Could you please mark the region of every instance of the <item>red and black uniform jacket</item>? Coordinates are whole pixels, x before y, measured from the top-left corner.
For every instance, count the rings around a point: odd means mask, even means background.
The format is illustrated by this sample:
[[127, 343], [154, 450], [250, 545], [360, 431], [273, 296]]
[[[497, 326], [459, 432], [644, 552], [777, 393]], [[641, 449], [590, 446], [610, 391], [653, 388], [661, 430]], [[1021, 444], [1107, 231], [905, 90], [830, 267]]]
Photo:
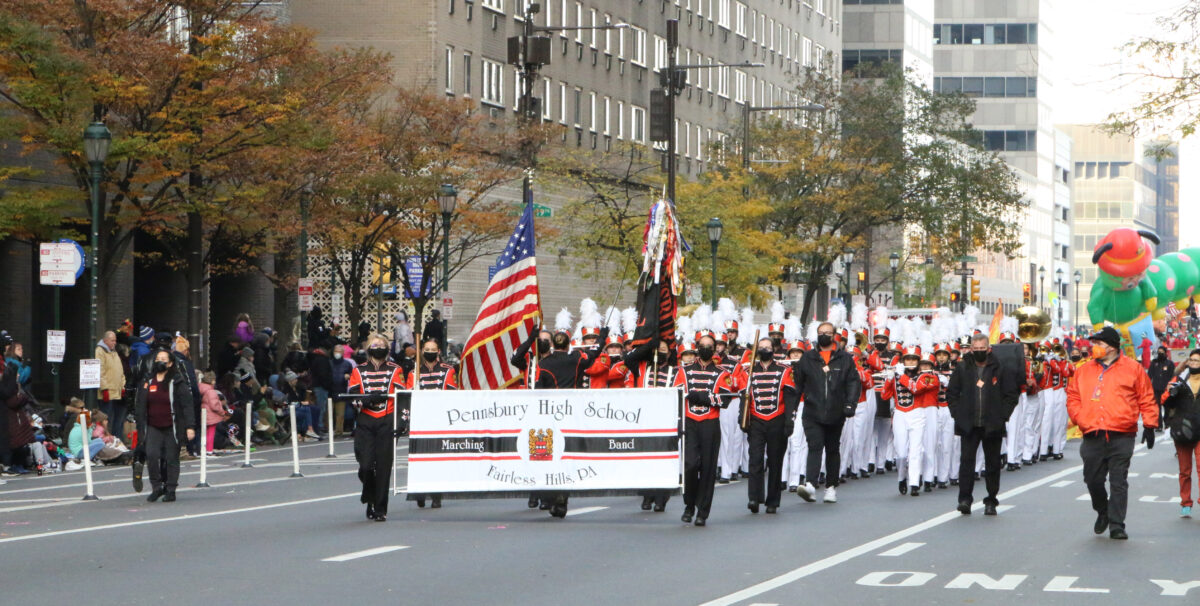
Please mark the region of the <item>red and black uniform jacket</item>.
[[[456, 371], [453, 366], [439, 361], [431, 369], [422, 363], [419, 366], [419, 385], [415, 387], [420, 390], [458, 390]], [[405, 384], [405, 389], [414, 390], [413, 379], [418, 375], [417, 371], [409, 374]]]
[[915, 375], [911, 375], [906, 372], [896, 377], [887, 381], [883, 390], [884, 397], [888, 399], [896, 397], [895, 409], [899, 411], [908, 412], [916, 409], [937, 405], [938, 394], [940, 383], [936, 375], [932, 372], [921, 372]]
[[777, 419], [790, 421], [794, 417], [799, 401], [799, 395], [793, 379], [791, 366], [777, 363], [773, 360], [766, 364], [755, 362], [749, 370], [744, 366], [739, 365], [734, 372], [733, 383], [734, 389], [739, 393], [744, 393], [749, 386], [751, 405], [749, 411], [752, 417], [766, 422]]
[[729, 400], [720, 396], [731, 394], [734, 386], [729, 372], [724, 368], [711, 362], [705, 366], [698, 362], [681, 367], [675, 376], [673, 386], [682, 388], [685, 394], [686, 404], [685, 414], [687, 418], [695, 421], [718, 420], [720, 409], [728, 406]]
[[[392, 394], [399, 389], [405, 389], [405, 379], [403, 371], [398, 365], [391, 361], [387, 361], [378, 366], [369, 360], [353, 368], [347, 387], [348, 394]], [[361, 412], [371, 417], [380, 418], [393, 413], [395, 409], [394, 398], [389, 397], [383, 402], [365, 401]]]

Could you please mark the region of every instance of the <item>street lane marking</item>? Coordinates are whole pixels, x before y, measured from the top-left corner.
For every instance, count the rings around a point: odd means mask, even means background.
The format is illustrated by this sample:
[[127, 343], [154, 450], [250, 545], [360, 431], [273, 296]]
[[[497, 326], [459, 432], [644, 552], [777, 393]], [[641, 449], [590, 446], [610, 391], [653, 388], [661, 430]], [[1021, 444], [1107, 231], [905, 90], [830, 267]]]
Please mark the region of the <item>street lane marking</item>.
[[1061, 488], [1073, 484], [1075, 480], [1062, 480], [1051, 485], [1051, 487], [1056, 488]]
[[593, 506], [591, 507], [586, 507], [570, 510], [565, 514], [568, 516], [572, 516], [581, 515], [594, 512], [604, 510], [609, 508], [606, 506]]
[[343, 562], [400, 550], [407, 549], [409, 546], [397, 545], [384, 546], [340, 555], [322, 559], [323, 562]]
[[0, 544], [40, 539], [66, 535], [78, 534], [106, 530], [176, 521], [207, 518], [222, 515], [268, 510], [297, 505], [301, 505], [340, 499], [361, 495], [360, 491], [350, 493], [242, 508], [176, 516], [146, 520], [134, 521], [55, 531], [5, 538], [0, 538]]
[[906, 542], [890, 550], [877, 554], [882, 557], [898, 557], [925, 545], [923, 542]]
[[998, 505], [996, 509], [997, 509], [997, 513], [1003, 513], [1007, 511], [1012, 509], [1014, 506], [1010, 505]]
[[1086, 493], [1076, 498], [1077, 501], [1090, 501], [1091, 497], [1089, 496], [1091, 495]]
[[[959, 512], [956, 511], [945, 513], [904, 529], [795, 569], [744, 589], [706, 602], [701, 606], [728, 606], [747, 600], [848, 561], [924, 531], [963, 517]], [[1017, 487], [999, 495], [1000, 499], [1009, 499], [1034, 489], [1056, 482], [1069, 475], [1081, 472], [1083, 465], [1078, 465]], [[976, 503], [972, 510], [982, 509], [983, 503]], [[1139, 444], [1138, 449], [1145, 448]]]
[[1181, 497], [1177, 496], [1167, 498], [1164, 500], [1160, 500], [1158, 496], [1147, 495], [1139, 498], [1139, 502], [1150, 503], [1161, 503], [1176, 504], [1181, 503]]

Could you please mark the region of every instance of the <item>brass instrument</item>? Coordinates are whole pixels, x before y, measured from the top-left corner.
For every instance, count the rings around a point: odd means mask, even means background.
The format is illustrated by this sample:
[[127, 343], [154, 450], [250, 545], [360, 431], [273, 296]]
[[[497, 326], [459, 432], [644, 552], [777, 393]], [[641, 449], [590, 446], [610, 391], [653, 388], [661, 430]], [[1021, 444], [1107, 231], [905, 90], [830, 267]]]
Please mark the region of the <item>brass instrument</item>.
[[1017, 319], [1018, 323], [1017, 337], [1023, 343], [1036, 343], [1045, 339], [1051, 333], [1052, 323], [1049, 313], [1034, 306], [1025, 306], [1018, 309], [1013, 313], [1013, 317]]
[[856, 341], [855, 346], [865, 350], [871, 346], [871, 339], [867, 330], [863, 330], [855, 332]]

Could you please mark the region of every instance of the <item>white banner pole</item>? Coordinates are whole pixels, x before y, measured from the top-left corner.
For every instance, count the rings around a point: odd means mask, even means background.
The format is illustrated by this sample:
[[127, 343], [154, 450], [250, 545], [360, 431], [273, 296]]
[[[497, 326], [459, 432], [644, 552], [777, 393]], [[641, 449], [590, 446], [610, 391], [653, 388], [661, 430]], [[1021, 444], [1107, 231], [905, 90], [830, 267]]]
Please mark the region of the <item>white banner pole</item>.
[[82, 426], [82, 457], [84, 460], [84, 464], [86, 488], [86, 493], [82, 500], [87, 501], [93, 501], [100, 500], [94, 495], [90, 448], [91, 435], [90, 422], [90, 412], [85, 411], [80, 413], [79, 422]]
[[293, 473], [289, 476], [292, 478], [300, 478], [304, 476], [300, 473], [296, 415], [296, 403], [289, 403], [289, 412], [291, 424], [291, 441], [293, 457]]
[[200, 478], [196, 488], [206, 488], [211, 487], [207, 481], [207, 427], [206, 423], [207, 417], [207, 410], [202, 407], [200, 411], [200, 421], [199, 425], [200, 439]]
[[334, 418], [333, 416], [334, 406], [332, 397], [327, 397], [327, 421], [326, 426], [329, 451], [325, 458], [336, 458], [334, 451]]
[[244, 450], [244, 460], [241, 468], [249, 468], [253, 467], [250, 458], [251, 438], [253, 430], [251, 426], [252, 420], [251, 402], [247, 400], [244, 404], [245, 410], [245, 422], [243, 430]]
[[396, 459], [396, 453], [398, 449], [398, 424], [397, 420], [399, 411], [399, 406], [397, 396], [394, 392], [389, 396], [393, 398], [393, 447], [392, 482], [392, 496], [398, 494], [397, 472]]

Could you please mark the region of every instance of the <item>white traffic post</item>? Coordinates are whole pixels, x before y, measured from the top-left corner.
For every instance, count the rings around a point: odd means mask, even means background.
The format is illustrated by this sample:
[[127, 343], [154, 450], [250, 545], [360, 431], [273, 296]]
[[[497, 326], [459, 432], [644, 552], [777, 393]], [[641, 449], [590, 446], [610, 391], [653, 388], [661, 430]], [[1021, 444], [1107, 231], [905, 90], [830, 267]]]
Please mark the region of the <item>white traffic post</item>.
[[293, 478], [300, 478], [304, 476], [300, 473], [298, 446], [297, 425], [296, 418], [295, 403], [289, 403], [289, 412], [291, 424], [291, 439], [293, 458], [293, 472], [290, 477]]
[[325, 458], [336, 458], [334, 451], [334, 419], [333, 414], [334, 410], [333, 397], [327, 397], [327, 421], [326, 426], [329, 451]]
[[244, 453], [244, 461], [241, 468], [249, 468], [253, 467], [250, 458], [251, 438], [253, 430], [251, 425], [252, 421], [252, 414], [251, 405], [249, 401], [244, 403], [245, 412], [245, 421], [243, 429]]
[[200, 460], [200, 478], [196, 488], [209, 488], [210, 486], [207, 480], [207, 427], [206, 423], [207, 411], [203, 406], [200, 411], [200, 421], [199, 425], [200, 439], [200, 450], [199, 454]]
[[94, 495], [90, 448], [91, 437], [90, 418], [90, 412], [85, 411], [80, 413], [78, 421], [82, 427], [82, 457], [84, 461], [84, 465], [86, 488], [86, 493], [82, 500], [85, 501], [95, 501], [100, 499]]

